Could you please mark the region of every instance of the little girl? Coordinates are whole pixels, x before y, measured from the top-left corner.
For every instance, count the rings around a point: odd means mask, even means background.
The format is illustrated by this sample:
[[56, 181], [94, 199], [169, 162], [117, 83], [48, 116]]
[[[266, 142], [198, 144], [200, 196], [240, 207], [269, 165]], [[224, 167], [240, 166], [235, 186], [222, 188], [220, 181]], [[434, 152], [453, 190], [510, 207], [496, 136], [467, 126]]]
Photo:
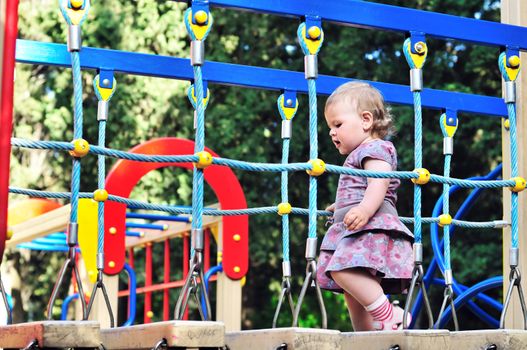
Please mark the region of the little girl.
[[[327, 210], [334, 212], [333, 221], [322, 242], [317, 271], [317, 279], [321, 288], [344, 293], [345, 298], [355, 331], [374, 330], [394, 330], [400, 328], [403, 321], [403, 310], [397, 306], [392, 306], [384, 293], [402, 293], [409, 284], [413, 268], [412, 249], [413, 235], [399, 220], [396, 208], [396, 190], [401, 181], [394, 179], [379, 179], [340, 175], [336, 200]], [[397, 166], [397, 155], [393, 144], [383, 139], [392, 132], [392, 119], [384, 104], [383, 98], [379, 91], [365, 83], [351, 82], [338, 87], [328, 99], [325, 108], [325, 117], [330, 130], [329, 135], [340, 154], [348, 156], [343, 166], [372, 171], [395, 171]]]

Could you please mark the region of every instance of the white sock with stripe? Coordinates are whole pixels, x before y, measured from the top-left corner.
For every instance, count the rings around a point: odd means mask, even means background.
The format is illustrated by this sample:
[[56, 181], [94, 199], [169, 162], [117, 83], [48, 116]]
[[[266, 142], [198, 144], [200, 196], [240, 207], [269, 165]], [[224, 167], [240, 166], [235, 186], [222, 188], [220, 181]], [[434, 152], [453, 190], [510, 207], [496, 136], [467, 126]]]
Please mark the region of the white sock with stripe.
[[392, 318], [393, 314], [393, 309], [392, 305], [388, 299], [384, 294], [381, 294], [378, 299], [371, 304], [365, 307], [366, 311], [370, 313], [375, 321], [384, 321]]

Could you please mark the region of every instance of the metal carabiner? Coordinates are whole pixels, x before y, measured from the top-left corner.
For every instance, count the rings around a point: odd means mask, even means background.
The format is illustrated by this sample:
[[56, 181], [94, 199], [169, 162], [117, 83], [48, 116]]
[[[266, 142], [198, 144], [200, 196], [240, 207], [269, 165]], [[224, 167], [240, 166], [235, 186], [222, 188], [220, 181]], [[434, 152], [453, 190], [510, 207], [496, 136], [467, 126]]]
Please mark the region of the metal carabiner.
[[429, 300], [426, 292], [426, 288], [423, 282], [424, 275], [423, 268], [421, 263], [416, 262], [412, 274], [412, 278], [408, 293], [408, 296], [406, 300], [403, 316], [403, 328], [407, 329], [409, 325], [408, 324], [407, 319], [412, 302], [415, 287], [419, 287], [421, 290], [425, 307], [427, 313], [429, 324], [429, 329], [432, 329], [434, 326], [433, 316]]
[[291, 311], [292, 315], [294, 315], [295, 310], [295, 306], [293, 300], [291, 292], [291, 286], [290, 279], [288, 276], [284, 276], [282, 282], [282, 288], [275, 313], [273, 319], [272, 324], [272, 328], [276, 328], [276, 326], [281, 307], [286, 296], [287, 296]]
[[523, 291], [521, 284], [521, 275], [519, 270], [517, 266], [511, 266], [511, 269], [509, 277], [510, 284], [508, 289], [500, 318], [500, 329], [504, 329], [505, 325], [505, 316], [509, 306], [511, 299], [514, 287], [517, 287], [520, 304], [524, 320], [524, 330], [527, 330], [527, 309], [524, 296]]
[[100, 288], [102, 291], [106, 306], [109, 315], [110, 321], [110, 327], [114, 329], [115, 323], [113, 313], [111, 308], [111, 304], [107, 292], [106, 288], [103, 282], [103, 270], [98, 270], [97, 280], [93, 287], [91, 295], [90, 300], [87, 307], [87, 319], [89, 316], [94, 303], [97, 291]]
[[313, 284], [317, 295], [317, 299], [321, 313], [322, 319], [322, 328], [327, 330], [327, 315], [325, 307], [323, 300], [321, 289], [316, 280], [316, 263], [314, 259], [307, 259], [306, 274], [293, 316], [293, 327], [298, 327], [298, 323], [299, 315], [303, 300], [306, 294], [308, 287]]
[[452, 287], [452, 285], [445, 285], [443, 302], [435, 325], [434, 328], [438, 329], [442, 316], [446, 309], [447, 304], [449, 303], [451, 307], [452, 313], [452, 318], [454, 323], [454, 327], [455, 331], [459, 331], [459, 327], [457, 315], [454, 302], [454, 297], [453, 299], [454, 293]]
[[164, 338], [163, 338], [157, 342], [151, 350], [157, 350], [166, 349], [168, 346], [167, 340]]

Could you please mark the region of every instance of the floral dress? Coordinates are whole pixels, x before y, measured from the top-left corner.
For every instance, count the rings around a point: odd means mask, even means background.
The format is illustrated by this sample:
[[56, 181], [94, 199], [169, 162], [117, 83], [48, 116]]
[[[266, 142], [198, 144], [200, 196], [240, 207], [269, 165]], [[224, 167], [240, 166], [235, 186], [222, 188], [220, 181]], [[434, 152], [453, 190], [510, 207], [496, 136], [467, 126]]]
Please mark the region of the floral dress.
[[[343, 222], [344, 217], [351, 207], [358, 205], [362, 200], [367, 187], [367, 178], [344, 174], [340, 176], [335, 204], [335, 212], [333, 218], [333, 223], [328, 230], [323, 240], [318, 261], [317, 278], [320, 287], [326, 289], [338, 292], [343, 292], [342, 288], [331, 278], [330, 271], [338, 271], [354, 268], [365, 268], [374, 275], [381, 278], [381, 285], [385, 293], [402, 293], [408, 286], [412, 275], [413, 265], [413, 253], [412, 249], [413, 235], [399, 219], [395, 205], [397, 200], [396, 191], [401, 182], [396, 179], [391, 179], [383, 204], [366, 225], [357, 230], [348, 230]], [[390, 164], [394, 171], [397, 167], [397, 156], [395, 148], [391, 142], [379, 139], [362, 144], [349, 154], [343, 166], [358, 169], [363, 169], [363, 162], [367, 159], [375, 159], [382, 160]]]

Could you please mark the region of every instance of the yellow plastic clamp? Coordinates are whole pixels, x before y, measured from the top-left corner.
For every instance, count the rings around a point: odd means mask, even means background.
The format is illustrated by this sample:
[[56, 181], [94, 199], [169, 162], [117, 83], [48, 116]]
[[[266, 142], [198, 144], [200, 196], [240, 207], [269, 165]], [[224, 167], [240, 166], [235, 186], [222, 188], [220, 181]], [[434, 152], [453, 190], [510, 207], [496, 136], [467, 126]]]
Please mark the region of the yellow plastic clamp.
[[291, 207], [290, 203], [283, 203], [285, 202], [278, 204], [278, 213], [279, 215], [283, 215], [290, 214], [292, 210], [292, 205]]
[[69, 154], [74, 157], [78, 158], [82, 158], [83, 157], [89, 153], [89, 148], [90, 148], [89, 144], [86, 140], [82, 139], [76, 139], [72, 141], [73, 146], [74, 144], [74, 149], [69, 151]]
[[526, 180], [522, 177], [515, 177], [511, 179], [511, 180], [515, 181], [515, 185], [509, 188], [513, 192], [519, 192], [523, 191], [526, 187]]
[[282, 93], [279, 98], [278, 105], [281, 110], [285, 116], [287, 120], [291, 120], [295, 115], [298, 109], [298, 99], [295, 99], [293, 107], [285, 107], [284, 104], [284, 96]]
[[430, 179], [430, 173], [427, 169], [423, 168], [419, 168], [414, 170], [418, 175], [418, 178], [411, 179], [411, 181], [415, 184], [423, 185], [428, 183]]
[[[189, 87], [192, 98], [194, 102], [193, 106], [197, 109], [198, 108], [194, 106], [197, 106], [197, 97], [195, 94], [194, 85], [192, 85]], [[206, 108], [208, 104], [208, 102], [210, 95], [210, 91], [211, 90], [207, 89], [207, 97], [204, 97], [203, 100], [203, 104], [205, 107]]]
[[312, 170], [308, 170], [306, 171], [309, 175], [314, 176], [319, 176], [325, 172], [326, 167], [325, 162], [320, 159], [313, 159], [308, 161], [308, 163], [312, 166]]
[[320, 27], [316, 26], [311, 26], [308, 30], [308, 36], [311, 40], [315, 40], [319, 38], [321, 34], [321, 30]]
[[508, 77], [510, 81], [515, 81], [519, 73], [520, 64], [519, 62], [520, 60], [518, 56], [511, 56], [509, 59], [509, 63], [511, 66], [510, 68], [506, 63], [507, 58], [505, 54], [503, 54], [503, 65], [505, 68]]
[[96, 190], [95, 190], [93, 195], [93, 199], [98, 202], [105, 202], [108, 198], [108, 192], [104, 189], [98, 189]]
[[452, 218], [450, 214], [443, 214], [439, 216], [439, 226], [444, 227], [442, 226], [450, 225], [452, 222]]
[[[195, 25], [192, 21], [192, 11], [193, 10], [189, 9], [187, 19], [190, 24], [191, 29], [195, 36], [197, 40], [203, 40], [209, 29], [209, 28], [212, 24], [212, 17], [211, 15], [207, 16], [206, 21], [200, 24], [200, 20], [204, 18], [203, 17], [200, 13], [205, 11], [198, 11], [195, 16], [196, 23]], [[207, 15], [206, 12], [205, 15]]]
[[[87, 13], [90, 7], [90, 0], [61, 0], [61, 5], [65, 10], [70, 21], [72, 25], [80, 25]], [[71, 9], [68, 5], [68, 2], [71, 6]], [[84, 8], [82, 8], [83, 6], [84, 4]]]
[[208, 18], [208, 14], [205, 12], [207, 11], [200, 10], [199, 12], [198, 10], [194, 16], [195, 21], [200, 25], [204, 25], [207, 22]]
[[96, 77], [97, 81], [96, 88], [98, 91], [103, 101], [107, 101], [111, 98], [113, 94], [116, 89], [116, 80], [114, 77], [113, 82], [113, 87], [111, 88], [105, 88], [101, 86], [100, 76], [98, 74]]
[[210, 153], [206, 151], [200, 151], [202, 152], [197, 152], [195, 155], [199, 158], [198, 162], [194, 163], [197, 168], [202, 169], [206, 168], [207, 167], [212, 164], [213, 159]]
[[[414, 62], [415, 68], [422, 68], [426, 59], [428, 50], [427, 45], [425, 42], [420, 41], [416, 43], [415, 42], [414, 48], [417, 53], [413, 53], [410, 47], [407, 47], [408, 51], [409, 52], [413, 62]], [[411, 44], [411, 40], [408, 40], [408, 46], [412, 45]]]
[[70, 0], [71, 7], [75, 9], [77, 9], [81, 8], [84, 2], [84, 0]]
[[[321, 28], [314, 26], [310, 27], [308, 31], [308, 37], [310, 38], [306, 38], [306, 29], [305, 25], [304, 25], [301, 31], [302, 38], [306, 39], [305, 40], [305, 43], [307, 47], [310, 54], [313, 55], [317, 54], [317, 53], [321, 46], [323, 41], [324, 35], [324, 33]], [[316, 31], [311, 29], [314, 27], [318, 28], [319, 34], [319, 35], [315, 37], [315, 39], [314, 40], [309, 32], [309, 30]]]
[[510, 122], [509, 119], [505, 119], [504, 117], [503, 125], [506, 130], [509, 130], [510, 126]]

